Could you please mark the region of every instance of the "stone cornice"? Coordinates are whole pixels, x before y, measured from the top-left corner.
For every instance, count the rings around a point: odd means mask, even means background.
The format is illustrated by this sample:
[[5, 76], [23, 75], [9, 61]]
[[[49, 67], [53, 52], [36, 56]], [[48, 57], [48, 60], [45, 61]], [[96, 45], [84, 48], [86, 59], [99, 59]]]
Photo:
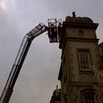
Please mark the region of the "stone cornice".
[[75, 23], [71, 22], [64, 22], [63, 25], [64, 27], [75, 28], [83, 28], [88, 29], [86, 28], [91, 29], [95, 29], [96, 30], [99, 24], [97, 23], [79, 23], [73, 22]]
[[66, 36], [65, 41], [69, 41], [80, 42], [87, 42], [98, 43], [98, 41], [99, 39], [86, 38], [77, 38], [71, 37], [67, 37]]
[[80, 86], [84, 87], [93, 86], [97, 86], [97, 87], [99, 86], [103, 86], [103, 82], [85, 82], [75, 81], [71, 81], [68, 86], [73, 86], [71, 87], [75, 86], [73, 87], [77, 86], [75, 87], [82, 87]]

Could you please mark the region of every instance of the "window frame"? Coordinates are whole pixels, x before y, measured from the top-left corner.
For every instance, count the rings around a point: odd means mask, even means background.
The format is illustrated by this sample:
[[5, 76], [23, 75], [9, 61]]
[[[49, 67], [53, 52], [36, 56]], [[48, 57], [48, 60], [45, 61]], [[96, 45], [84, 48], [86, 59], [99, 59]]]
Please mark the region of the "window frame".
[[[79, 69], [80, 71], [92, 71], [91, 65], [92, 65], [92, 60], [91, 60], [91, 53], [90, 53], [90, 49], [87, 48], [77, 48], [78, 64], [79, 64]], [[84, 52], [84, 54], [87, 52], [87, 56], [84, 55], [85, 60], [81, 60], [80, 58], [81, 58], [80, 56], [80, 52], [82, 53], [82, 52]], [[88, 68], [84, 68], [85, 67], [88, 65]], [[83, 59], [83, 56], [82, 56], [82, 59]], [[88, 64], [85, 63], [88, 62]], [[85, 66], [83, 67], [83, 66]], [[83, 68], [82, 67], [83, 67]]]
[[81, 98], [81, 103], [96, 103], [95, 93], [94, 89], [85, 89], [81, 91], [80, 90]]

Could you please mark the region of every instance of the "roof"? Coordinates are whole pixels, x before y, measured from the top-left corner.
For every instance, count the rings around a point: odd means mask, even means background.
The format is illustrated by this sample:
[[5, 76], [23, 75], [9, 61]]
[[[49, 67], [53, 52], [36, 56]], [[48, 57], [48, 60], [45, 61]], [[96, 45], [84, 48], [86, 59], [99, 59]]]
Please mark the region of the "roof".
[[91, 19], [87, 17], [73, 17], [67, 16], [65, 21], [67, 22], [71, 22], [75, 23], [73, 22], [82, 23], [93, 23], [92, 19]]
[[93, 20], [91, 18], [87, 17], [76, 17], [75, 12], [71, 13], [73, 14], [72, 18], [71, 16], [67, 16], [65, 20], [67, 22], [72, 22], [75, 23], [73, 22], [78, 23], [93, 23]]

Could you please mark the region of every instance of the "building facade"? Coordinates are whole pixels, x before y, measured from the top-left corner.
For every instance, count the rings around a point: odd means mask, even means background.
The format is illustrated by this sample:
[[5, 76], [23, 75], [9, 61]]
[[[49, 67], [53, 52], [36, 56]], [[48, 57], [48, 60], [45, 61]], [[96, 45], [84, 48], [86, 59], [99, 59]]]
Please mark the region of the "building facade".
[[96, 30], [98, 26], [98, 23], [94, 23], [92, 19], [87, 17], [76, 17], [75, 12], [73, 12], [73, 16], [67, 16], [64, 22], [63, 23], [63, 28], [60, 43], [60, 48], [62, 51], [61, 61], [61, 65], [58, 78], [60, 80], [61, 84], [61, 102], [64, 103], [103, 103], [103, 70], [102, 63], [103, 63], [101, 58], [100, 51], [103, 46], [102, 44], [100, 45], [98, 44], [98, 40], [96, 34]]

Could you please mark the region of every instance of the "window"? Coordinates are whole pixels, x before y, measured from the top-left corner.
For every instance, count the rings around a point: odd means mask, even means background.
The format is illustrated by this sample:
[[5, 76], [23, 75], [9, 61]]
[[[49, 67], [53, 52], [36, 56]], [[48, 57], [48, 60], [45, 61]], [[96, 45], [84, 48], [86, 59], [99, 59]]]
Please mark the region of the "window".
[[91, 69], [90, 66], [91, 65], [90, 54], [89, 50], [85, 49], [79, 49], [79, 54], [78, 52], [79, 56], [79, 62], [80, 70], [90, 70]]
[[94, 94], [90, 93], [89, 94], [85, 94], [83, 100], [85, 101], [82, 103], [95, 103], [94, 98]]
[[79, 36], [83, 36], [84, 34], [85, 33], [81, 30], [79, 30], [78, 33]]
[[95, 103], [95, 94], [93, 90], [85, 90], [87, 91], [82, 91], [81, 96], [81, 103]]

